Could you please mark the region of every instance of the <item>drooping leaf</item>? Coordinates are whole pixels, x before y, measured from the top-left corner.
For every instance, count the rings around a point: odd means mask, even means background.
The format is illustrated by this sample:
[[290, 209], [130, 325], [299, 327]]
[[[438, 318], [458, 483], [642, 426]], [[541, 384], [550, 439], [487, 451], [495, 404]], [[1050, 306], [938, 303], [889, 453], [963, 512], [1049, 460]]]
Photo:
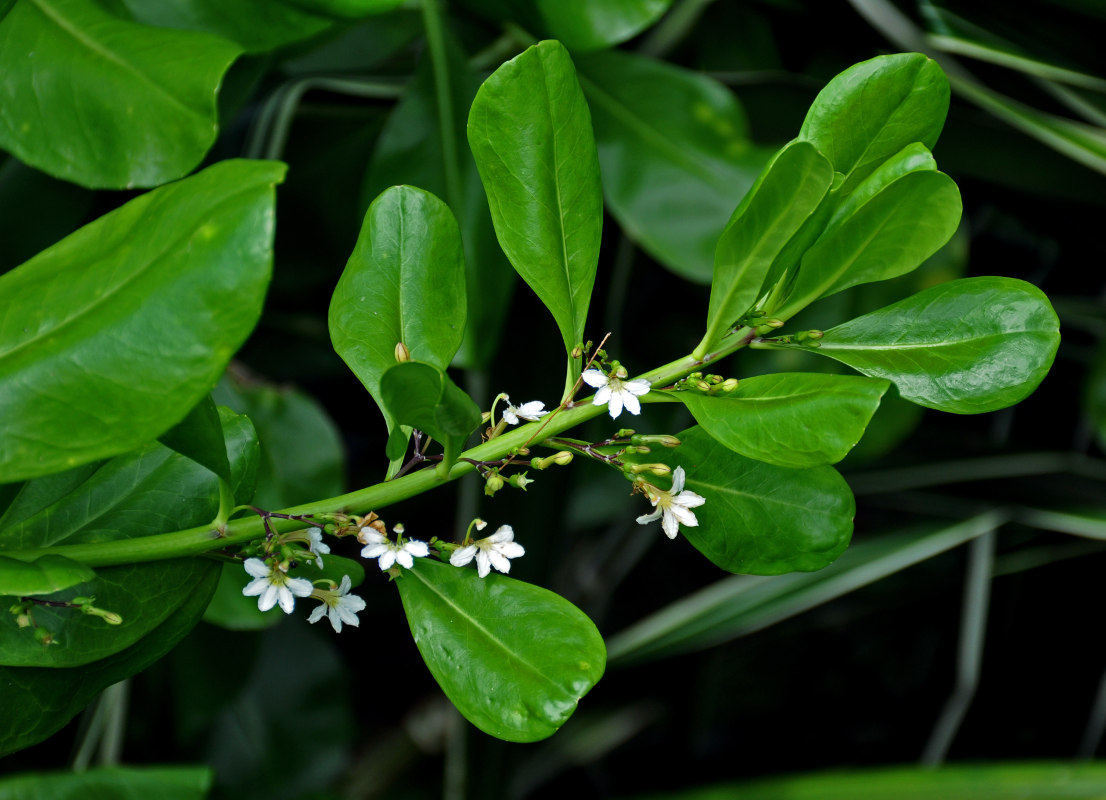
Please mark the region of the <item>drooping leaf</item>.
[[846, 376], [809, 373], [781, 373], [742, 380], [735, 392], [722, 396], [708, 396], [690, 390], [672, 393], [687, 406], [703, 431], [732, 450], [750, 458], [785, 467], [802, 468], [832, 464], [841, 460], [859, 441], [889, 385], [888, 381]]
[[665, 266], [687, 279], [705, 283], [711, 280], [716, 243], [735, 207], [751, 186], [772, 151], [752, 144], [745, 115], [731, 91], [707, 76], [630, 53], [613, 51], [574, 55], [592, 114], [607, 206], [629, 237]]
[[508, 259], [554, 316], [567, 351], [582, 341], [598, 258], [602, 224], [602, 192], [597, 155], [589, 111], [567, 51], [559, 42], [546, 40], [502, 65], [480, 88], [469, 112], [468, 139], [486, 192], [497, 237]]
[[833, 170], [828, 161], [809, 143], [799, 140], [784, 147], [772, 160], [734, 212], [719, 240], [716, 248], [706, 333], [695, 355], [701, 359], [713, 344], [751, 308], [761, 293], [762, 285], [779, 253], [810, 216], [815, 212], [832, 183]]
[[816, 352], [843, 362], [866, 375], [894, 381], [902, 397], [923, 406], [960, 414], [981, 413], [1013, 405], [1028, 396], [1047, 374], [1059, 343], [1058, 320], [1047, 298], [1033, 285], [1015, 279], [999, 277], [976, 277], [947, 282], [826, 331]]
[[910, 172], [893, 181], [839, 223], [828, 228], [803, 255], [787, 302], [774, 313], [783, 320], [816, 300], [859, 284], [889, 279], [911, 271], [936, 252], [953, 236], [959, 224], [962, 208], [959, 191], [954, 181], [945, 174], [930, 169]]
[[205, 766], [187, 767], [126, 767], [110, 766], [96, 768], [82, 772], [38, 773], [17, 773], [0, 779], [0, 800], [85, 800], [102, 797], [114, 800], [143, 800], [154, 797], [164, 800], [202, 800], [208, 795], [213, 779], [211, 768]]
[[382, 193], [368, 209], [356, 246], [333, 294], [328, 318], [333, 346], [380, 406], [390, 430], [395, 427], [394, 409], [382, 397], [381, 379], [385, 371], [397, 364], [396, 347], [402, 343], [412, 358], [444, 370], [461, 344], [466, 316], [464, 255], [457, 224], [448, 207], [432, 194], [410, 186], [396, 186]]
[[395, 9], [403, 0], [236, 0], [230, 3], [223, 0], [120, 0], [136, 21], [152, 26], [201, 31], [216, 34], [239, 44], [248, 52], [264, 52], [319, 34], [341, 20], [383, 13]]
[[86, 565], [58, 555], [46, 555], [29, 562], [0, 556], [0, 595], [17, 596], [29, 596], [53, 593], [92, 580], [96, 573]]
[[[207, 469], [162, 445], [152, 444], [136, 452], [102, 463], [92, 470], [80, 469], [83, 480], [75, 487], [63, 476], [50, 476], [26, 483], [22, 493], [50, 499], [48, 504], [15, 501], [0, 520], [0, 552], [60, 545], [129, 540], [204, 524], [214, 517], [219, 501], [218, 478]], [[202, 582], [219, 572], [216, 561], [185, 558], [98, 568], [92, 580], [67, 588], [48, 599], [66, 601], [76, 596], [94, 597], [96, 607], [122, 615], [122, 624], [108, 627], [102, 620], [70, 608], [35, 607], [35, 622], [53, 633], [57, 645], [43, 648], [28, 631], [18, 629], [12, 615], [0, 615], [0, 664], [19, 666], [73, 667], [103, 659], [140, 641], [182, 606]], [[222, 416], [232, 472], [231, 489], [240, 497], [248, 497], [256, 469], [257, 445], [250, 421], [223, 409]], [[62, 495], [49, 488], [52, 483], [69, 489]]]
[[636, 35], [656, 21], [672, 5], [672, 0], [608, 0], [598, 3], [587, 0], [536, 0], [537, 10], [550, 34], [574, 51], [585, 51], [613, 46]]
[[8, 422], [0, 428], [0, 483], [52, 473], [135, 449], [154, 439], [183, 418], [209, 392], [258, 319], [271, 270], [274, 184], [282, 178], [284, 165], [273, 162], [226, 161], [182, 181], [145, 194], [83, 228], [0, 278], [0, 292], [7, 310], [0, 322], [0, 417]]
[[219, 414], [211, 394], [207, 395], [192, 409], [182, 421], [157, 438], [160, 443], [197, 462], [228, 482], [232, 479]]
[[183, 604], [160, 625], [133, 645], [104, 659], [78, 667], [65, 668], [0, 666], [0, 704], [5, 710], [6, 725], [0, 727], [0, 756], [22, 749], [45, 739], [57, 731], [85, 707], [93, 697], [106, 687], [142, 671], [172, 649], [198, 621], [214, 590], [218, 574], [215, 562], [207, 562], [210, 569], [190, 587]]
[[851, 536], [855, 505], [852, 493], [842, 477], [832, 467], [824, 466], [807, 469], [790, 469], [747, 458], [727, 448], [698, 426], [677, 434], [682, 445], [670, 451], [638, 457], [682, 467], [686, 475], [685, 489], [701, 495], [707, 502], [693, 510], [699, 526], [680, 526], [680, 534], [721, 569], [736, 573], [771, 575], [797, 571], [815, 571], [834, 561], [846, 548]]
[[550, 737], [573, 714], [579, 701], [603, 675], [606, 659], [604, 643], [593, 623], [567, 600], [545, 589], [494, 573], [481, 580], [475, 570], [455, 567], [425, 559], [396, 580], [416, 645], [435, 679], [464, 717], [484, 732], [508, 741], [531, 742]]
[[[481, 422], [481, 412], [469, 396], [454, 384], [445, 372], [433, 365], [412, 361], [395, 365], [386, 371], [379, 382], [383, 402], [398, 424], [412, 427], [425, 432], [443, 444], [446, 452], [445, 463], [452, 464], [456, 454], [463, 449], [464, 442]], [[399, 457], [392, 449], [393, 445], [390, 439], [388, 456], [393, 459]]]
[[799, 138], [810, 141], [831, 162], [835, 171], [846, 176], [840, 190], [845, 193], [865, 178], [874, 168], [909, 144], [920, 142], [932, 149], [942, 129], [948, 108], [950, 91], [947, 78], [936, 62], [918, 52], [880, 56], [850, 67], [830, 81], [817, 96], [804, 121]]
[[[447, 200], [457, 218], [465, 251], [467, 306], [465, 334], [455, 362], [462, 367], [486, 367], [496, 351], [517, 278], [496, 239], [486, 197], [465, 136], [465, 118], [479, 85], [479, 79], [468, 65], [459, 46], [447, 33], [444, 37], [446, 68], [437, 73], [426, 56], [388, 119], [376, 142], [363, 189], [366, 201], [391, 185], [406, 184], [420, 187]], [[449, 97], [450, 119], [443, 119], [439, 92]], [[456, 161], [457, 175], [451, 179], [448, 174], [454, 167], [446, 161]], [[449, 144], [443, 139], [446, 126], [452, 135]], [[460, 185], [450, 189], [452, 180]]]
[[114, 17], [93, 0], [30, 0], [18, 3], [0, 23], [0, 69], [7, 78], [0, 87], [0, 145], [21, 160], [56, 177], [92, 188], [127, 188], [155, 186], [182, 177], [198, 165], [217, 135], [216, 97], [223, 75], [242, 50], [223, 38], [203, 33], [150, 27]]

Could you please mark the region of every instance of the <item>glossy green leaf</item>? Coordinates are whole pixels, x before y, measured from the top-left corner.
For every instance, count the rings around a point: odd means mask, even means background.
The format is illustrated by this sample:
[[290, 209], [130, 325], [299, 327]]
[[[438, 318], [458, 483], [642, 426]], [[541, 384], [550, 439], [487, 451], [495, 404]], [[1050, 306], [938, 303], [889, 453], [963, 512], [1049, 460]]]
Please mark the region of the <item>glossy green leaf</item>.
[[382, 193], [368, 209], [358, 241], [331, 299], [329, 325], [333, 346], [380, 406], [390, 430], [395, 427], [395, 408], [382, 397], [381, 376], [397, 363], [396, 348], [402, 342], [412, 358], [444, 370], [460, 346], [466, 320], [464, 254], [456, 221], [448, 207], [432, 194], [410, 186], [396, 186]]
[[208, 570], [190, 587], [183, 604], [160, 625], [132, 646], [99, 661], [73, 668], [34, 667], [0, 667], [0, 704], [5, 710], [6, 725], [0, 727], [0, 757], [44, 740], [58, 730], [83, 709], [104, 688], [144, 670], [174, 647], [197, 623], [214, 590], [218, 575], [215, 562], [207, 561]]
[[[468, 65], [458, 44], [445, 35], [445, 69], [436, 74], [430, 59], [425, 57], [378, 137], [364, 185], [366, 202], [389, 186], [400, 184], [418, 186], [446, 199], [457, 217], [465, 250], [467, 304], [466, 331], [454, 363], [468, 367], [485, 367], [494, 356], [510, 306], [510, 298], [518, 280], [496, 239], [486, 197], [465, 136], [465, 118], [481, 81]], [[439, 91], [449, 98], [450, 119], [443, 120]], [[449, 144], [443, 139], [446, 126], [452, 135]], [[458, 174], [450, 178], [452, 164], [455, 159]], [[459, 186], [449, 188], [454, 179]]]
[[269, 385], [253, 379], [239, 379], [228, 373], [212, 393], [217, 402], [247, 416], [254, 425], [260, 446], [260, 456], [252, 505], [271, 510], [286, 508], [341, 494], [345, 489], [345, 457], [340, 433], [318, 400], [294, 387]]
[[0, 322], [0, 417], [9, 422], [0, 428], [0, 483], [48, 474], [135, 449], [160, 435], [183, 418], [207, 394], [256, 323], [270, 275], [272, 256], [274, 184], [282, 178], [284, 166], [274, 162], [226, 161], [182, 181], [145, 194], [83, 228], [0, 278], [0, 292], [7, 310]]
[[999, 277], [976, 277], [947, 282], [826, 331], [816, 352], [843, 362], [866, 375], [894, 381], [902, 397], [923, 406], [961, 414], [980, 413], [1011, 406], [1028, 396], [1047, 374], [1059, 343], [1058, 320], [1047, 298], [1033, 285], [1015, 279]]
[[844, 458], [860, 439], [890, 384], [886, 381], [859, 377], [809, 373], [780, 373], [742, 380], [734, 393], [722, 396], [708, 396], [691, 390], [672, 393], [687, 406], [703, 431], [732, 450], [750, 458], [785, 467], [802, 468], [833, 464]]
[[536, 0], [537, 10], [550, 34], [574, 51], [594, 50], [618, 44], [636, 35], [656, 21], [672, 5], [672, 0], [606, 0], [598, 4], [592, 0]]
[[207, 395], [194, 407], [182, 421], [157, 438], [160, 443], [202, 465], [229, 483], [231, 476], [219, 413], [211, 395]]
[[841, 191], [846, 193], [886, 159], [911, 143], [920, 142], [932, 149], [941, 131], [948, 108], [950, 91], [947, 78], [936, 62], [919, 53], [907, 53], [877, 57], [853, 66], [836, 76], [817, 96], [802, 125], [799, 137], [809, 141], [830, 160], [835, 170], [845, 176]]
[[0, 556], [0, 595], [17, 596], [28, 596], [50, 594], [92, 580], [96, 573], [86, 565], [58, 555], [46, 555], [29, 562]]
[[774, 313], [785, 320], [802, 308], [820, 298], [859, 284], [889, 279], [911, 271], [936, 252], [951, 238], [959, 225], [962, 209], [959, 191], [954, 181], [945, 174], [930, 170], [920, 170], [907, 173], [889, 184], [838, 224], [828, 228], [804, 254], [787, 302]]
[[480, 88], [469, 112], [468, 139], [486, 191], [497, 238], [509, 261], [552, 313], [568, 352], [582, 340], [598, 260], [602, 223], [602, 191], [590, 114], [567, 51], [559, 42], [546, 40], [502, 65]]
[[812, 573], [765, 577], [734, 575], [712, 584], [645, 617], [609, 639], [609, 656], [613, 665], [661, 659], [714, 646], [746, 636], [816, 608], [853, 591], [932, 558], [998, 528], [1008, 520], [1005, 514], [990, 511], [954, 525], [941, 527], [928, 525], [920, 529], [891, 533], [853, 544], [839, 559], [825, 569]]
[[1091, 762], [1021, 762], [985, 763], [932, 766], [886, 767], [861, 770], [792, 775], [681, 791], [677, 793], [642, 796], [642, 800], [726, 800], [737, 797], [747, 800], [911, 800], [1071, 800], [1097, 800], [1102, 797], [1106, 779], [1106, 764]]
[[767, 575], [818, 570], [832, 562], [848, 547], [855, 505], [852, 493], [839, 473], [827, 466], [799, 470], [771, 465], [733, 452], [698, 426], [677, 434], [682, 444], [669, 452], [651, 452], [646, 458], [685, 469], [687, 489], [705, 498], [705, 504], [694, 509], [698, 527], [680, 526], [680, 534], [716, 565], [730, 572]]
[[399, 6], [403, 0], [236, 0], [229, 2], [221, 0], [120, 0], [136, 21], [152, 26], [201, 31], [216, 34], [239, 44], [248, 52], [263, 52], [316, 35], [330, 28], [336, 21], [387, 12]]
[[833, 168], [810, 143], [799, 140], [784, 147], [773, 159], [734, 212], [719, 240], [716, 248], [706, 334], [695, 355], [701, 359], [717, 341], [749, 311], [760, 295], [763, 283], [779, 253], [817, 209], [833, 181]]
[[147, 800], [153, 796], [163, 800], [202, 800], [207, 796], [213, 782], [213, 773], [209, 767], [113, 767], [96, 768], [83, 772], [39, 773], [19, 773], [0, 778], [0, 800], [88, 800], [92, 798], [109, 798], [113, 800]]
[[[446, 452], [445, 463], [452, 464], [456, 454], [462, 450], [466, 439], [481, 422], [481, 411], [468, 395], [454, 384], [445, 372], [433, 365], [412, 361], [392, 366], [381, 378], [380, 386], [383, 402], [398, 424], [412, 427], [425, 432], [443, 444]], [[389, 459], [398, 457], [391, 449], [393, 443], [389, 442]]]
[[711, 281], [716, 243], [734, 209], [752, 185], [772, 151], [752, 144], [744, 112], [730, 89], [704, 75], [630, 53], [615, 51], [574, 55], [592, 115], [606, 201], [609, 209], [629, 237], [658, 261], [681, 276], [704, 284]]
[[495, 573], [479, 579], [476, 571], [421, 559], [413, 570], [405, 570], [396, 582], [415, 641], [435, 680], [465, 718], [486, 733], [508, 741], [531, 742], [549, 737], [568, 720], [580, 700], [603, 675], [606, 659], [604, 642], [590, 619], [568, 601], [550, 591]]
[[242, 50], [223, 38], [202, 33], [154, 28], [113, 17], [92, 0], [28, 0], [18, 3], [0, 23], [0, 69], [7, 78], [0, 88], [0, 145], [23, 161], [54, 176], [93, 188], [126, 188], [155, 186], [183, 176], [196, 167], [215, 140], [217, 131], [216, 96], [224, 74]]
[[[199, 464], [156, 443], [135, 452], [103, 463], [92, 470], [80, 470], [84, 480], [74, 487], [64, 476], [51, 476], [28, 482], [0, 521], [0, 549], [5, 550], [130, 539], [201, 525], [213, 519], [219, 500], [218, 478]], [[38, 607], [34, 611], [35, 622], [53, 633], [58, 644], [44, 649], [28, 631], [17, 629], [12, 615], [0, 615], [0, 664], [19, 666], [70, 667], [94, 662], [133, 645], [165, 621], [209, 575], [219, 573], [217, 562], [204, 559], [184, 558], [98, 568], [93, 580], [68, 588], [49, 599], [66, 601], [75, 596], [95, 597], [95, 606], [122, 615], [122, 624], [108, 627], [102, 620], [69, 608]], [[240, 497], [247, 497], [256, 467], [257, 444], [248, 419], [223, 411], [223, 422], [232, 469], [232, 490]], [[61, 486], [63, 494], [50, 489]]]

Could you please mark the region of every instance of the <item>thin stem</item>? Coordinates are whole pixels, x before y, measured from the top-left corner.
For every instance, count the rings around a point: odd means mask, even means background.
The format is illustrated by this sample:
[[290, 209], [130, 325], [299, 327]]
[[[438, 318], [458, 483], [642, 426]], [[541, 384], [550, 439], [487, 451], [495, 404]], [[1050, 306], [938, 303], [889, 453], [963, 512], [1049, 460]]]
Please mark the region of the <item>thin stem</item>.
[[439, 135], [441, 140], [447, 204], [459, 212], [463, 200], [461, 188], [460, 165], [454, 121], [454, 105], [442, 15], [439, 0], [421, 0], [422, 15], [433, 72], [438, 113]]

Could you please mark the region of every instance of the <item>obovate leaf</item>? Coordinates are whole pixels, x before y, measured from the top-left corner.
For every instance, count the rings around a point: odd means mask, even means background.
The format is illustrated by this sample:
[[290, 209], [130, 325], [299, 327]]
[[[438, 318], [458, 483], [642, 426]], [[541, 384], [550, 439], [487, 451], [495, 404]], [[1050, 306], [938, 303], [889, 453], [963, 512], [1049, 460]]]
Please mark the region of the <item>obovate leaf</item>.
[[456, 221], [447, 206], [430, 193], [410, 186], [395, 186], [380, 194], [367, 211], [358, 241], [333, 294], [329, 312], [329, 327], [334, 348], [365, 386], [380, 407], [390, 430], [395, 427], [395, 409], [382, 396], [381, 379], [385, 371], [397, 364], [396, 346], [404, 344], [411, 358], [444, 370], [459, 348], [464, 331], [466, 311], [464, 254]]
[[593, 50], [612, 46], [633, 37], [656, 21], [672, 5], [672, 0], [608, 0], [598, 3], [587, 0], [536, 0], [537, 10], [551, 35], [575, 51]]
[[[80, 472], [81, 480], [75, 487], [65, 475], [47, 477], [28, 482], [0, 520], [0, 552], [40, 547], [131, 539], [187, 528], [211, 521], [219, 505], [218, 478], [201, 465], [157, 443]], [[11, 614], [0, 615], [0, 664], [15, 666], [72, 667], [103, 659], [138, 642], [182, 606], [208, 576], [218, 576], [218, 563], [206, 559], [185, 558], [98, 568], [92, 580], [67, 588], [48, 599], [66, 601], [76, 596], [95, 597], [95, 606], [122, 615], [122, 624], [108, 627], [102, 620], [69, 608], [35, 607], [35, 622], [53, 633], [57, 646], [43, 647], [27, 631], [18, 629]], [[232, 489], [236, 497], [248, 498], [256, 468], [257, 444], [250, 421], [224, 410], [222, 416], [232, 471]]]
[[434, 678], [462, 715], [482, 731], [507, 741], [530, 742], [550, 737], [573, 714], [579, 701], [603, 675], [607, 655], [602, 638], [592, 622], [567, 600], [545, 589], [494, 573], [481, 580], [475, 571], [423, 559], [396, 581], [415, 642]]
[[686, 475], [686, 489], [705, 497], [705, 504], [694, 509], [698, 527], [680, 526], [680, 534], [718, 566], [730, 572], [769, 575], [820, 569], [833, 561], [844, 551], [850, 541], [855, 504], [851, 491], [839, 473], [827, 466], [798, 470], [767, 464], [735, 453], [698, 426], [677, 434], [682, 444], [670, 452], [654, 452], [637, 460], [663, 461], [673, 468], [682, 466]]
[[154, 796], [162, 800], [203, 800], [210, 790], [214, 776], [209, 766], [192, 767], [101, 767], [82, 772], [46, 773], [19, 773], [0, 779], [0, 800], [87, 800], [91, 798], [110, 798], [114, 800], [146, 800]]
[[120, 0], [136, 21], [153, 26], [202, 31], [219, 35], [237, 43], [249, 52], [265, 52], [287, 44], [314, 36], [328, 29], [340, 20], [388, 12], [401, 4], [403, 0], [235, 0], [231, 3], [224, 0]]
[[207, 395], [193, 408], [183, 420], [157, 439], [160, 443], [197, 462], [228, 482], [232, 479], [218, 410], [211, 395]]
[[894, 381], [902, 397], [922, 406], [962, 414], [987, 412], [1013, 405], [1028, 396], [1047, 374], [1059, 343], [1059, 322], [1047, 298], [1039, 289], [1023, 281], [1001, 277], [978, 277], [950, 281], [826, 331], [815, 352], [843, 362], [864, 374]]
[[717, 240], [733, 210], [752, 184], [772, 152], [752, 143], [743, 109], [729, 88], [701, 74], [624, 51], [574, 54], [591, 111], [608, 208], [631, 239], [669, 269], [692, 281], [710, 283]]
[[92, 580], [96, 573], [86, 565], [58, 555], [46, 555], [29, 562], [0, 556], [0, 595], [17, 596], [29, 596], [53, 593]]
[[695, 352], [695, 358], [703, 358], [711, 346], [751, 308], [760, 295], [763, 283], [773, 263], [781, 251], [818, 207], [833, 181], [833, 169], [811, 144], [803, 141], [795, 141], [784, 147], [772, 160], [734, 212], [720, 238], [716, 248], [706, 334]]
[[874, 168], [909, 144], [920, 142], [932, 149], [942, 129], [948, 108], [950, 91], [947, 78], [936, 62], [917, 52], [877, 57], [853, 66], [836, 76], [818, 95], [808, 112], [798, 137], [810, 141], [845, 178], [839, 190], [844, 195], [866, 177]]
[[747, 457], [784, 467], [803, 468], [837, 463], [858, 443], [889, 385], [888, 381], [828, 374], [780, 373], [742, 380], [736, 392], [723, 396], [710, 396], [691, 391], [674, 392], [673, 396], [684, 402], [704, 432], [730, 449]]
[[0, 428], [0, 484], [52, 473], [142, 447], [182, 419], [210, 390], [259, 317], [272, 265], [274, 183], [281, 181], [285, 167], [277, 162], [224, 161], [180, 182], [150, 191], [90, 224], [0, 278], [0, 294], [7, 308], [0, 322], [0, 417], [8, 422]]
[[499, 67], [482, 85], [470, 109], [467, 137], [486, 192], [497, 237], [508, 259], [554, 316], [567, 351], [582, 341], [597, 264], [602, 226], [602, 193], [597, 155], [588, 106], [578, 84], [573, 63], [562, 44], [546, 40]]
[[144, 670], [174, 647], [197, 623], [214, 590], [218, 574], [215, 562], [207, 562], [209, 569], [190, 587], [183, 604], [160, 625], [133, 645], [109, 657], [78, 667], [69, 668], [0, 666], [0, 707], [4, 707], [6, 724], [0, 727], [0, 757], [48, 738], [77, 714], [104, 688]]
[[0, 23], [0, 70], [7, 78], [0, 87], [0, 146], [30, 165], [57, 177], [92, 188], [128, 188], [153, 186], [182, 177], [197, 166], [216, 138], [217, 130], [216, 96], [224, 74], [242, 50], [235, 44], [210, 34], [150, 27], [113, 17], [92, 0], [28, 0], [18, 3]]
[[[462, 449], [466, 439], [481, 422], [481, 412], [469, 396], [454, 384], [445, 372], [433, 365], [412, 361], [392, 366], [381, 378], [381, 395], [384, 403], [398, 424], [412, 427], [425, 432], [445, 446], [444, 469], [448, 469]], [[395, 459], [403, 454], [393, 452], [393, 436], [388, 443], [388, 458]]]

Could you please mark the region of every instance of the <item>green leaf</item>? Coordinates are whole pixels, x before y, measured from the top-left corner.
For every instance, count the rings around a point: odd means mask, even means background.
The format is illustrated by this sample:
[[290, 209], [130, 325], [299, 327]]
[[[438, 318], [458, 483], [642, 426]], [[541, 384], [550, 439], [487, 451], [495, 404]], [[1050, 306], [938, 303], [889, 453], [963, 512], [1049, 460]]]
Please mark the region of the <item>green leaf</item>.
[[142, 671], [172, 649], [198, 621], [214, 590], [219, 572], [214, 562], [207, 561], [208, 569], [185, 596], [184, 603], [160, 625], [135, 644], [107, 658], [75, 668], [31, 667], [0, 667], [0, 707], [4, 707], [6, 724], [0, 727], [0, 757], [44, 740], [58, 730], [77, 714], [104, 688]]
[[941, 131], [948, 108], [950, 91], [947, 78], [936, 62], [919, 53], [908, 53], [882, 56], [854, 65], [837, 76], [818, 94], [805, 119], [799, 137], [808, 140], [829, 159], [835, 170], [845, 176], [840, 192], [845, 195], [885, 160], [909, 144], [920, 142], [932, 149]]
[[723, 396], [712, 396], [686, 391], [671, 393], [686, 405], [704, 431], [730, 449], [747, 457], [784, 467], [803, 468], [832, 464], [841, 460], [859, 441], [890, 384], [884, 380], [825, 374], [781, 373], [742, 380], [736, 392]]
[[96, 573], [86, 565], [58, 555], [44, 555], [30, 562], [26, 562], [0, 556], [0, 595], [19, 596], [27, 596], [49, 594], [92, 580]]
[[[218, 478], [197, 463], [156, 443], [139, 451], [105, 462], [92, 470], [80, 469], [81, 481], [76, 487], [64, 476], [51, 476], [28, 482], [0, 520], [0, 551], [68, 544], [134, 539], [137, 546], [141, 537], [208, 523], [218, 509]], [[209, 574], [219, 574], [216, 562], [196, 557], [98, 568], [92, 580], [63, 590], [48, 599], [66, 601], [76, 596], [95, 597], [95, 606], [122, 615], [122, 624], [109, 627], [100, 619], [70, 608], [35, 607], [35, 622], [51, 632], [59, 645], [44, 648], [25, 630], [18, 629], [12, 615], [0, 615], [0, 664], [19, 666], [70, 667], [94, 662], [135, 644], [182, 606]], [[223, 410], [223, 422], [232, 468], [232, 490], [240, 497], [248, 496], [257, 458], [256, 438], [248, 419]]]
[[[486, 196], [465, 138], [465, 119], [480, 83], [454, 40], [445, 32], [445, 85], [439, 85], [430, 58], [424, 58], [377, 139], [363, 189], [367, 201], [389, 186], [403, 184], [418, 186], [448, 200], [458, 219], [465, 251], [467, 303], [466, 330], [455, 361], [460, 366], [485, 367], [494, 357], [508, 312], [517, 277], [496, 240]], [[443, 123], [440, 97], [447, 96], [452, 117]], [[458, 175], [450, 179], [447, 152], [457, 161]], [[449, 144], [443, 138], [444, 125], [452, 135]], [[460, 185], [450, 190], [452, 179]]]
[[[445, 469], [453, 463], [457, 454], [463, 449], [465, 441], [481, 422], [481, 412], [468, 395], [454, 384], [445, 372], [433, 365], [412, 361], [392, 366], [381, 378], [380, 389], [384, 404], [390, 411], [397, 423], [424, 431], [445, 446]], [[395, 458], [394, 453], [389, 452], [389, 458]]]
[[846, 548], [851, 536], [855, 505], [852, 493], [842, 477], [830, 466], [799, 470], [771, 465], [734, 452], [697, 426], [677, 435], [683, 444], [663, 454], [656, 451], [637, 460], [662, 461], [672, 467], [682, 466], [686, 475], [686, 488], [705, 498], [705, 504], [694, 509], [698, 527], [680, 526], [680, 534], [716, 565], [730, 572], [767, 575], [817, 570], [833, 562]]
[[633, 37], [649, 26], [668, 10], [673, 0], [609, 0], [599, 3], [588, 0], [536, 0], [537, 9], [551, 36], [575, 51], [593, 50], [613, 46]]
[[235, 0], [231, 3], [224, 0], [120, 0], [136, 21], [152, 26], [201, 31], [216, 34], [239, 44], [249, 53], [264, 52], [317, 35], [331, 27], [339, 20], [383, 13], [392, 10], [401, 4], [403, 0]]
[[395, 408], [382, 397], [381, 376], [397, 363], [396, 348], [402, 342], [414, 359], [444, 370], [458, 349], [463, 335], [466, 311], [464, 255], [457, 223], [448, 207], [432, 194], [410, 186], [396, 186], [380, 194], [367, 211], [358, 241], [334, 292], [329, 311], [330, 334], [335, 349], [368, 390], [381, 409], [390, 430], [396, 425]]
[[318, 400], [300, 390], [286, 386], [277, 387], [253, 380], [239, 379], [229, 372], [216, 388], [213, 396], [218, 402], [246, 415], [254, 425], [260, 446], [260, 457], [252, 503], [264, 509], [281, 509], [337, 495], [345, 490], [345, 460], [340, 432]]
[[811, 144], [800, 140], [791, 143], [779, 151], [734, 212], [719, 240], [716, 248], [706, 334], [694, 355], [701, 360], [713, 345], [751, 308], [760, 296], [762, 285], [779, 253], [820, 205], [833, 180], [833, 169]]
[[48, 474], [135, 449], [160, 435], [183, 418], [207, 394], [258, 320], [271, 269], [274, 183], [281, 179], [285, 166], [274, 162], [226, 161], [182, 181], [145, 194], [83, 228], [0, 278], [0, 292], [7, 310], [0, 322], [0, 417], [9, 422], [0, 428], [0, 483]]
[[205, 467], [229, 483], [232, 479], [218, 410], [211, 395], [207, 395], [194, 407], [182, 421], [157, 438], [160, 443], [193, 460]]
[[[787, 302], [773, 313], [781, 319], [788, 319], [811, 302], [859, 284], [890, 279], [911, 271], [936, 252], [953, 236], [959, 224], [962, 208], [959, 191], [954, 181], [943, 173], [924, 169], [910, 172], [888, 184], [843, 220], [827, 228], [803, 256]], [[872, 178], [880, 180], [879, 172]], [[862, 185], [856, 192], [863, 193]]]
[[567, 600], [545, 589], [494, 573], [481, 580], [475, 571], [423, 559], [396, 581], [415, 642], [434, 678], [464, 717], [484, 732], [508, 741], [531, 742], [550, 737], [573, 714], [579, 701], [603, 675], [606, 659], [604, 643], [593, 623]]
[[752, 144], [743, 110], [730, 89], [704, 75], [630, 53], [615, 51], [574, 55], [592, 114], [606, 201], [609, 209], [629, 237], [663, 265], [689, 280], [706, 283], [711, 280], [716, 242], [734, 208], [751, 186], [772, 152]]
[[95, 768], [84, 772], [44, 773], [19, 773], [0, 778], [0, 800], [87, 800], [91, 798], [110, 798], [114, 800], [146, 800], [154, 796], [162, 800], [203, 800], [210, 790], [214, 776], [210, 767], [113, 767]]
[[1033, 285], [1015, 279], [999, 277], [976, 277], [947, 282], [826, 331], [815, 352], [846, 364], [864, 374], [894, 381], [902, 397], [922, 406], [960, 414], [981, 413], [1013, 405], [1028, 396], [1047, 374], [1059, 343], [1058, 320], [1047, 298]]
[[589, 111], [568, 53], [559, 42], [547, 41], [534, 46], [497, 69], [480, 88], [469, 112], [468, 139], [486, 192], [497, 237], [510, 262], [552, 313], [568, 352], [582, 340], [598, 260], [602, 223], [602, 188]]
[[837, 561], [819, 572], [767, 577], [730, 576], [681, 599], [644, 618], [609, 639], [610, 663], [626, 664], [669, 657], [711, 647], [749, 635], [823, 605], [835, 599], [957, 547], [985, 533], [996, 530], [1008, 520], [1005, 514], [991, 511], [950, 526], [927, 525], [921, 528], [886, 534], [852, 545]]
[[0, 23], [0, 71], [7, 77], [0, 88], [0, 146], [27, 163], [52, 175], [92, 188], [129, 188], [154, 186], [184, 176], [198, 165], [217, 135], [216, 96], [224, 74], [242, 50], [224, 39], [202, 33], [148, 27], [113, 17], [92, 0], [28, 0], [18, 3]]

